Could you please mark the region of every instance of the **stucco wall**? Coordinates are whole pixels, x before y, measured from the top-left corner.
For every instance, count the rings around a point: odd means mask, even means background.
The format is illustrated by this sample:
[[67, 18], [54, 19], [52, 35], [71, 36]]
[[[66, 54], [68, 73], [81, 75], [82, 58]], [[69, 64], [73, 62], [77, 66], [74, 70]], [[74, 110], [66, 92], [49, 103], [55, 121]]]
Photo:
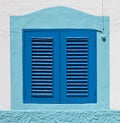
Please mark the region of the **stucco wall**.
[[51, 112], [33, 112], [27, 111], [29, 112], [20, 111], [16, 112], [16, 111], [7, 112], [4, 111], [0, 112], [0, 123], [120, 123], [120, 112], [113, 112], [115, 111], [107, 112], [102, 111], [100, 112], [78, 112], [74, 111], [70, 112], [66, 111], [66, 112], [61, 111]]
[[[45, 0], [36, 0], [38, 1], [29, 0], [23, 1], [25, 0], [16, 0], [18, 1], [12, 0], [14, 1], [8, 0], [1, 0], [0, 3], [0, 59], [1, 57], [0, 64], [0, 85], [1, 83], [0, 90], [0, 109], [10, 109], [10, 60], [10, 16], [17, 15], [22, 15], [26, 14], [43, 9], [44, 8], [56, 6], [65, 6], [74, 8], [94, 15], [98, 15], [101, 16], [102, 14], [102, 0], [90, 0], [92, 1], [85, 0], [83, 1], [79, 0], [75, 1], [67, 0], [51, 0], [53, 1]], [[104, 0], [104, 5], [103, 9], [104, 15], [106, 15], [110, 16], [111, 20], [111, 24], [110, 37], [111, 37], [110, 50], [111, 57], [109, 58], [111, 59], [110, 64], [111, 71], [110, 82], [110, 103], [111, 109], [120, 109], [120, 100], [119, 96], [120, 90], [120, 80], [119, 76], [120, 60], [119, 55], [118, 55], [120, 51], [120, 44], [119, 42], [120, 38], [119, 34], [120, 22], [120, 14], [119, 16], [120, 9], [119, 4], [119, 0]]]

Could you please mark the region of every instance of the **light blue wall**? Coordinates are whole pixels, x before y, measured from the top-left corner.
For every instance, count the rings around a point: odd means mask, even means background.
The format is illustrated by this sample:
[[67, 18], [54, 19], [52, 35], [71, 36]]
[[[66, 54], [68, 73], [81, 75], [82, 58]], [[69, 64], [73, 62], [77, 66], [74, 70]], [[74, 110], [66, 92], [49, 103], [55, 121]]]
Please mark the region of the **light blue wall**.
[[[30, 14], [23, 16], [12, 16], [10, 19], [10, 31], [11, 57], [11, 107], [12, 109], [21, 110], [27, 110], [25, 109], [32, 110], [85, 110], [108, 110], [109, 108], [109, 82], [110, 84], [109, 75], [109, 17], [103, 17], [90, 15], [70, 8], [64, 7], [53, 7], [55, 8], [50, 8]], [[65, 104], [67, 105], [61, 104], [23, 104], [23, 84], [22, 65], [22, 29], [96, 29], [97, 31], [97, 103], [95, 104]], [[104, 36], [105, 33], [106, 37], [106, 39], [105, 43], [102, 39], [102, 36]], [[104, 20], [104, 34], [101, 32], [103, 29], [103, 18]]]

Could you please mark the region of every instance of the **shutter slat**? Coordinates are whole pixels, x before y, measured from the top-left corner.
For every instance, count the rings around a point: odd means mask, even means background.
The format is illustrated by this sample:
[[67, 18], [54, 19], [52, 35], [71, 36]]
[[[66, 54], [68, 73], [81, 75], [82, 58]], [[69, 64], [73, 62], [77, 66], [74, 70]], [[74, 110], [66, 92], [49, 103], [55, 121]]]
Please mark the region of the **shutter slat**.
[[39, 69], [52, 69], [52, 66], [44, 66], [40, 65], [42, 66], [32, 66], [33, 70], [34, 68]]
[[52, 52], [52, 49], [32, 49], [32, 52]]
[[87, 83], [89, 81], [86, 79], [81, 79], [83, 80], [77, 79], [76, 80], [72, 79], [74, 80], [71, 79], [67, 80], [67, 83], [73, 82], [71, 83], [75, 82], [73, 83], [77, 82], [82, 83]]
[[68, 44], [67, 49], [86, 49], [88, 48], [87, 45], [83, 46], [84, 45], [75, 45], [74, 48], [73, 47], [73, 45], [69, 45]]
[[67, 93], [67, 97], [88, 97], [88, 93], [83, 93], [79, 92], [81, 93]]
[[88, 83], [84, 83], [76, 82], [67, 82], [67, 86], [84, 86], [88, 85]]
[[51, 44], [52, 46], [52, 42], [47, 41], [49, 42], [41, 41], [42, 42], [38, 41], [32, 41], [32, 45], [36, 44], [37, 45], [47, 45]]
[[44, 85], [38, 85], [36, 86], [32, 85], [32, 89], [35, 89], [45, 91], [43, 89], [47, 90], [45, 89], [50, 90], [52, 89], [52, 86], [48, 85], [44, 86], [46, 85], [42, 86]]
[[[70, 67], [68, 64], [67, 68], [70, 69], [87, 69], [89, 67], [87, 66], [82, 66], [78, 65], [80, 66], [75, 66], [71, 65]], [[34, 67], [35, 67], [35, 66], [34, 65]], [[43, 67], [44, 67], [44, 66], [43, 65]]]
[[77, 51], [75, 52], [71, 51], [73, 52], [67, 52], [67, 55], [72, 54], [70, 55], [74, 54], [77, 55], [84, 54], [88, 54], [88, 53], [84, 51], [84, 52]]
[[32, 86], [37, 86], [44, 85], [48, 86], [46, 85], [50, 86], [51, 85], [52, 87], [52, 83], [46, 83], [48, 82], [44, 83], [45, 82], [39, 83], [40, 82], [36, 83], [32, 83]]
[[38, 73], [34, 73], [33, 71], [32, 76], [52, 76], [52, 73], [42, 73], [44, 72]]
[[52, 59], [32, 59], [32, 63], [36, 62], [34, 63], [38, 62], [49, 63], [53, 62], [52, 61]]
[[76, 86], [67, 85], [67, 89], [70, 90], [84, 90], [89, 88], [87, 86], [83, 86], [75, 85]]
[[67, 42], [72, 42], [70, 43], [75, 42], [87, 42], [88, 38], [84, 37], [80, 38], [67, 38]]
[[49, 51], [46, 52], [42, 51], [44, 52], [39, 51], [37, 52], [32, 52], [32, 55], [41, 55], [42, 53], [43, 57], [45, 55], [52, 55], [52, 52], [47, 52]]
[[[32, 79], [43, 79], [41, 80], [48, 79], [52, 79], [52, 76], [48, 76], [42, 75], [44, 76], [40, 75], [42, 76], [32, 76]], [[47, 77], [47, 78], [46, 79], [46, 77]]]
[[72, 89], [73, 90], [67, 90], [67, 93], [87, 93], [88, 91], [88, 89], [80, 90], [81, 89], [76, 90]]
[[84, 47], [67, 47], [67, 52], [72, 52], [70, 51], [74, 52], [78, 52], [76, 51], [80, 52], [78, 51], [83, 52], [87, 52], [88, 51], [88, 47], [86, 46], [87, 47], [82, 48]]
[[32, 83], [37, 83], [35, 82], [44, 83], [46, 82], [47, 84], [47, 82], [52, 83], [52, 80], [47, 79], [45, 80], [36, 79], [32, 79]]
[[52, 69], [50, 70], [46, 69], [48, 70], [44, 69], [32, 69], [32, 73], [34, 74], [35, 73], [52, 73]]
[[[83, 44], [87, 45], [88, 43], [89, 42], [85, 42], [81, 41], [82, 42], [78, 41], [70, 41], [72, 42], [67, 41], [67, 45], [69, 46], [70, 45], [76, 45]], [[76, 40], [76, 39], [75, 38], [75, 40]]]
[[32, 93], [32, 95], [30, 96], [35, 97], [39, 97], [37, 98], [42, 97], [47, 97], [45, 98], [49, 97], [53, 97], [53, 94], [51, 93], [46, 93], [40, 92], [42, 93]]
[[78, 55], [80, 56], [76, 55], [78, 56], [74, 55], [70, 55], [72, 56], [68, 55], [67, 58], [67, 59], [71, 58], [69, 59], [84, 59], [89, 57], [87, 55], [83, 56], [85, 55]]

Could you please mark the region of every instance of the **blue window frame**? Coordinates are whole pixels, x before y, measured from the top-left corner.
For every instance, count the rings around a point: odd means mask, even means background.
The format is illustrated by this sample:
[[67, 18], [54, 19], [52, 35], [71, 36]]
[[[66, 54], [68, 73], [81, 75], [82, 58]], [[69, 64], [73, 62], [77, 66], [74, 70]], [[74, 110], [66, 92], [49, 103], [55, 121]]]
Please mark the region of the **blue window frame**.
[[44, 29], [41, 30], [37, 29], [24, 29], [23, 32], [23, 83], [24, 87], [23, 92], [23, 97], [24, 103], [54, 103], [58, 104], [75, 103], [79, 104], [84, 103], [96, 103], [96, 98], [97, 70], [97, 61], [96, 56], [97, 52], [96, 43], [96, 30], [86, 29]]

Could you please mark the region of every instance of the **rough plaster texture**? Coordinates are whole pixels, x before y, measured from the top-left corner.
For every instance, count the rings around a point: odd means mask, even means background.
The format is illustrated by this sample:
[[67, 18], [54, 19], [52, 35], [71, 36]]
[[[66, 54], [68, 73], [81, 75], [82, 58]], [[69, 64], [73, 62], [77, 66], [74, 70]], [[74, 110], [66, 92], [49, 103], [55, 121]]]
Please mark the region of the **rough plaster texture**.
[[28, 112], [22, 111], [1, 111], [0, 114], [0, 123], [120, 123], [120, 111], [117, 112], [113, 111], [105, 112], [107, 111], [95, 112], [84, 112], [70, 111], [72, 112], [67, 111], [45, 112], [33, 111], [35, 112], [27, 111]]

